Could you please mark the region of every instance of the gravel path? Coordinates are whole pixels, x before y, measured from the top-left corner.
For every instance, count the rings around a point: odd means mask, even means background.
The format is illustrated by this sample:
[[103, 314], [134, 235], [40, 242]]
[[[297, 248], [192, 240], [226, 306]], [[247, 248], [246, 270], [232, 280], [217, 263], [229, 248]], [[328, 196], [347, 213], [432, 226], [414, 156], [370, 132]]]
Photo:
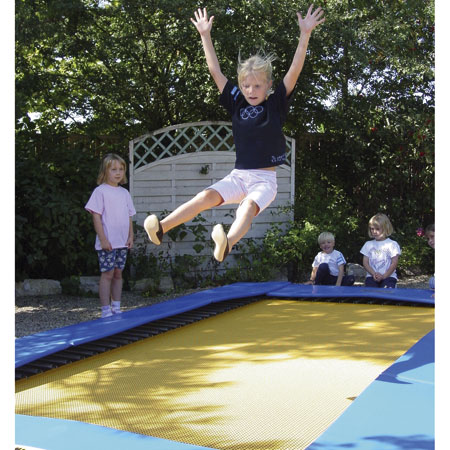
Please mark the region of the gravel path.
[[[30, 296], [16, 297], [15, 314], [15, 337], [21, 337], [50, 329], [57, 328], [95, 319], [100, 318], [100, 310], [98, 297], [80, 297], [61, 295], [53, 295], [49, 296]], [[164, 301], [201, 290], [202, 289], [192, 289], [179, 294], [168, 294], [152, 298], [144, 297], [138, 293], [124, 291], [122, 295], [122, 310], [124, 311], [146, 306]], [[417, 276], [417, 277], [399, 280], [397, 286], [403, 288], [428, 289], [428, 275]]]
[[[15, 310], [15, 336], [20, 337], [55, 328], [58, 328], [82, 322], [96, 319], [100, 317], [100, 306], [98, 297], [82, 297], [62, 295], [48, 295], [46, 296], [24, 296], [16, 297]], [[121, 306], [122, 311], [125, 311], [147, 306], [201, 290], [202, 289], [192, 289], [179, 294], [172, 293], [151, 298], [142, 296], [141, 294], [127, 291], [123, 291], [122, 295]]]

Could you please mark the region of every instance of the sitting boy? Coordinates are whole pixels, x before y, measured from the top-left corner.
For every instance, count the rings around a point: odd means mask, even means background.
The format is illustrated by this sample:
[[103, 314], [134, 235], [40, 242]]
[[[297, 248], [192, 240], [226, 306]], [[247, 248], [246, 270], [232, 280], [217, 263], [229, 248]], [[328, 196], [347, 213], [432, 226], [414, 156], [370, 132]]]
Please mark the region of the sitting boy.
[[352, 286], [355, 281], [355, 277], [352, 275], [344, 275], [344, 269], [346, 262], [344, 257], [341, 252], [334, 250], [335, 243], [335, 239], [333, 234], [329, 232], [322, 232], [318, 238], [319, 247], [323, 250], [317, 254], [312, 265], [313, 268], [311, 273], [310, 280], [305, 284], [325, 285], [348, 286]]

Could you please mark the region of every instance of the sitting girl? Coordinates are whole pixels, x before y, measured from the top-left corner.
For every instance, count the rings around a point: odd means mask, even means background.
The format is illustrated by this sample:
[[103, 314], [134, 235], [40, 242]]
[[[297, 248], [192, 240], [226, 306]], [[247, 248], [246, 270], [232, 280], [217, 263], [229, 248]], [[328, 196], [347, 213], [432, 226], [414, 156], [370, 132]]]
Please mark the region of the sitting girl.
[[365, 243], [360, 252], [363, 254], [363, 265], [367, 272], [365, 283], [365, 287], [380, 287], [395, 288], [398, 280], [396, 270], [398, 263], [398, 259], [401, 252], [399, 244], [388, 237], [395, 231], [389, 219], [385, 214], [379, 213], [370, 219], [368, 227], [368, 235], [373, 239]]

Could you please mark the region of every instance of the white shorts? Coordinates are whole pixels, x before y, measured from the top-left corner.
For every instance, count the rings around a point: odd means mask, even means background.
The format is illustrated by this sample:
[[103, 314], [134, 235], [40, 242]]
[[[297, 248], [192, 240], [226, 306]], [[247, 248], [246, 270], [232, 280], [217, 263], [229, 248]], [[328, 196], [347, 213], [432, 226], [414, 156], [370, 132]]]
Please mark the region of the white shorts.
[[221, 195], [224, 201], [221, 205], [241, 203], [247, 199], [251, 199], [258, 205], [259, 209], [258, 214], [270, 205], [275, 198], [277, 193], [277, 185], [276, 172], [271, 170], [251, 169], [242, 170], [240, 169], [233, 169], [232, 172], [221, 180], [206, 188], [215, 190]]

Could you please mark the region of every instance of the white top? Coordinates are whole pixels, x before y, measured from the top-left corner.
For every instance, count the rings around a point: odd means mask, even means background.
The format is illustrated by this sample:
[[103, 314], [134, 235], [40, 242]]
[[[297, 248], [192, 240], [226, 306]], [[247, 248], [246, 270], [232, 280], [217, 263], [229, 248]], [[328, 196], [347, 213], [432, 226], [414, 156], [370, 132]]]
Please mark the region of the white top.
[[[89, 200], [85, 206], [85, 209], [92, 213], [100, 214], [105, 235], [113, 249], [126, 247], [129, 234], [130, 220], [128, 219], [136, 213], [130, 194], [126, 189], [120, 186], [115, 187], [105, 183], [98, 186], [93, 192]], [[101, 250], [100, 240], [96, 235], [95, 250]]]
[[334, 249], [331, 253], [326, 253], [322, 251], [317, 254], [313, 262], [312, 267], [317, 267], [323, 263], [329, 264], [330, 274], [334, 276], [338, 276], [339, 272], [338, 266], [341, 265], [346, 264], [346, 261], [342, 253]]
[[[360, 251], [364, 256], [368, 257], [370, 266], [377, 272], [383, 275], [389, 268], [393, 257], [400, 255], [401, 251], [399, 244], [387, 237], [385, 240], [380, 241], [372, 240], [365, 243]], [[396, 270], [389, 276], [397, 278]], [[366, 277], [371, 277], [370, 273], [367, 273]]]

